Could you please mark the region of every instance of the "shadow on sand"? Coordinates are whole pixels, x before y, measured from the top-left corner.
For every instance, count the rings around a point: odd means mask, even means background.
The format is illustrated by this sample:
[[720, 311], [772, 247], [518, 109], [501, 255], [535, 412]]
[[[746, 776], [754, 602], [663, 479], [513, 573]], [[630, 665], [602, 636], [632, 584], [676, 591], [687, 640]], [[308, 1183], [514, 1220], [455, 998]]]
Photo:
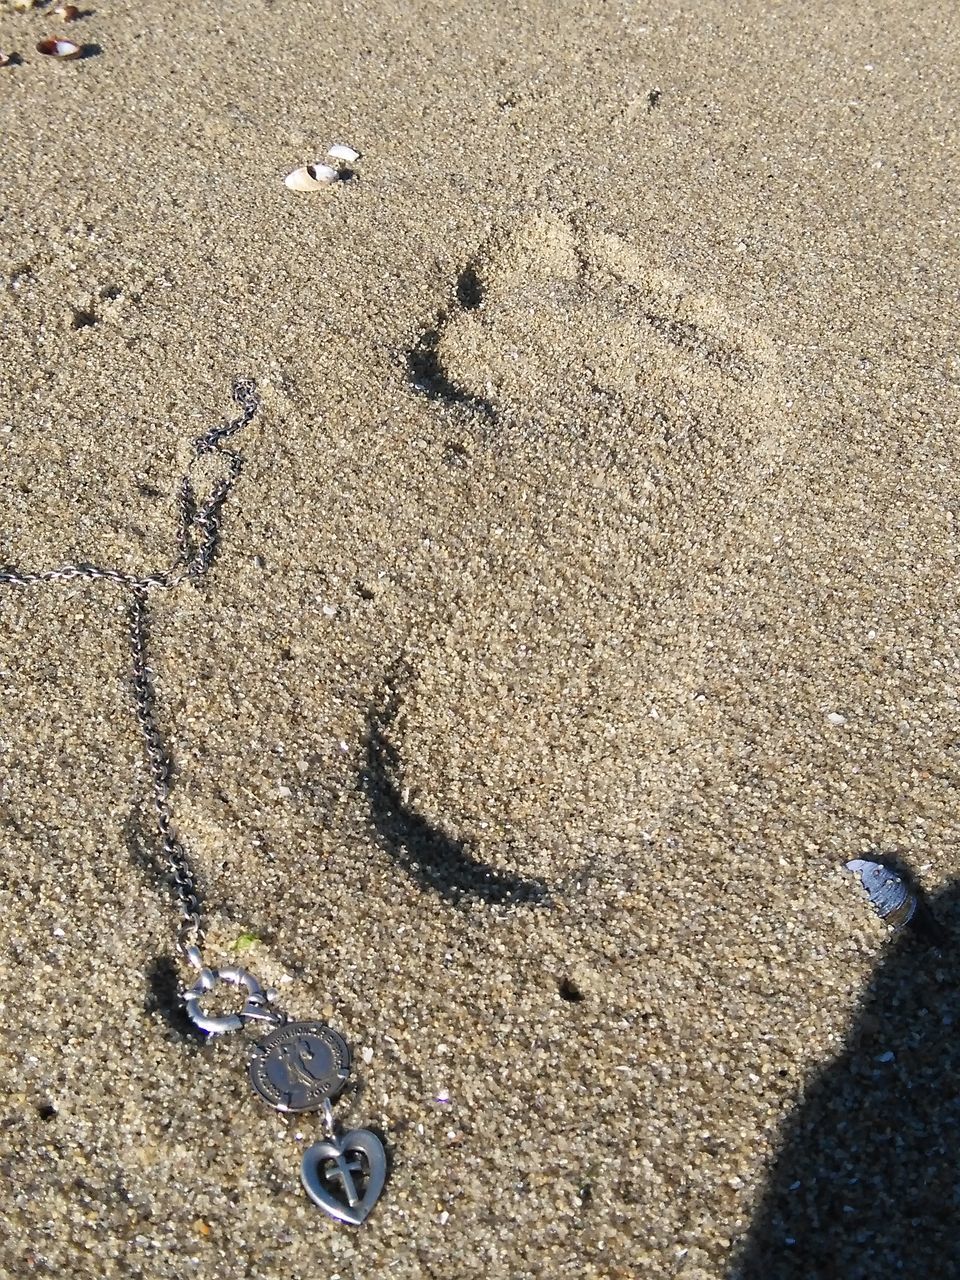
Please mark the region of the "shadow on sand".
[[471, 857], [466, 844], [444, 833], [411, 807], [404, 795], [399, 754], [390, 737], [390, 730], [400, 711], [399, 697], [391, 683], [399, 674], [394, 672], [382, 705], [373, 709], [368, 717], [365, 764], [359, 782], [369, 801], [372, 821], [380, 841], [423, 888], [434, 890], [447, 902], [456, 903], [470, 898], [498, 905], [547, 904], [549, 897], [546, 886], [538, 880], [527, 880], [493, 868]]
[[[941, 948], [906, 930], [894, 936], [869, 985], [843, 1051], [811, 1080], [797, 1109], [784, 1126], [780, 1151], [746, 1242], [728, 1280], [949, 1280], [960, 1275], [960, 950], [949, 940]], [[955, 882], [929, 904], [951, 940], [960, 936], [960, 882]]]

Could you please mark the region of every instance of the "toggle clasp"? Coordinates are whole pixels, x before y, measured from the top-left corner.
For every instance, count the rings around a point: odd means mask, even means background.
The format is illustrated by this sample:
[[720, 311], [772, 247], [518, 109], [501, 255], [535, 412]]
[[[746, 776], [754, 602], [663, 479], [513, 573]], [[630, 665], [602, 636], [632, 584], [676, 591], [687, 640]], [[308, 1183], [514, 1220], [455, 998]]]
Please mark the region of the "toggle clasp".
[[[278, 995], [273, 989], [264, 989], [256, 977], [238, 966], [210, 969], [204, 965], [199, 949], [193, 945], [186, 949], [186, 958], [198, 971], [196, 983], [184, 992], [184, 1004], [187, 1015], [198, 1028], [210, 1036], [240, 1030], [249, 1021], [265, 1022], [274, 1026], [281, 1026], [286, 1020], [279, 1011], [267, 1007]], [[204, 1013], [200, 1003], [201, 998], [221, 982], [244, 987], [247, 993], [246, 1003], [239, 1013], [217, 1016]]]

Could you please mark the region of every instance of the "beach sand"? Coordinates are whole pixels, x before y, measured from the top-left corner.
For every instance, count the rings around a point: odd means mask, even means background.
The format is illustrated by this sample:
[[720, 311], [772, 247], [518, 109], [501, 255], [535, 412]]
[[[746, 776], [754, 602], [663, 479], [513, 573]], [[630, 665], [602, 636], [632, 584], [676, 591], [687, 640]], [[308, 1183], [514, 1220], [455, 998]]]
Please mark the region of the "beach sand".
[[[95, 3], [69, 30], [47, 10], [0, 10], [0, 45], [24, 57], [1, 71], [0, 562], [45, 569], [75, 558], [146, 574], [176, 554], [176, 490], [195, 436], [230, 413], [233, 378], [256, 378], [264, 410], [237, 440], [246, 467], [224, 511], [221, 550], [205, 584], [153, 594], [152, 663], [175, 770], [174, 813], [204, 881], [211, 962], [240, 960], [281, 992], [292, 1015], [327, 1019], [353, 1046], [356, 1084], [337, 1113], [384, 1136], [392, 1167], [380, 1205], [360, 1230], [334, 1225], [302, 1193], [297, 1168], [320, 1123], [271, 1113], [249, 1090], [247, 1034], [201, 1044], [185, 1032], [173, 997], [174, 909], [154, 876], [149, 780], [131, 704], [124, 590], [106, 585], [0, 587], [0, 1161], [3, 1277], [577, 1278], [950, 1276], [944, 1237], [916, 1214], [896, 1272], [896, 1242], [827, 1225], [805, 1236], [772, 1220], [756, 1261], [766, 1185], [812, 1082], [845, 1054], [911, 1088], [908, 1049], [887, 1069], [886, 1002], [860, 1017], [872, 974], [892, 963], [931, 984], [936, 1030], [960, 1013], [950, 962], [891, 937], [842, 863], [871, 849], [895, 850], [936, 894], [956, 877], [960, 632], [957, 575], [957, 35], [945, 6], [852, 3], [548, 4]], [[337, 140], [361, 150], [354, 179], [313, 195], [291, 194], [281, 178]], [[33, 50], [59, 31], [95, 49], [63, 65]], [[944, 1046], [924, 1059], [924, 1098], [948, 1096]], [[891, 1139], [886, 1157], [907, 1182], [926, 1177]]]

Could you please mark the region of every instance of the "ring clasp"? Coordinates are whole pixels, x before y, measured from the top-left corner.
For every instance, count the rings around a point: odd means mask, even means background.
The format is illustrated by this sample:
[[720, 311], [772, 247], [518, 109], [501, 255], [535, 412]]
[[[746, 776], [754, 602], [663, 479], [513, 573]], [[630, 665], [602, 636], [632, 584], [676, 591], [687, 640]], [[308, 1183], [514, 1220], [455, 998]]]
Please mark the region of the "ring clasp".
[[[238, 966], [229, 966], [219, 969], [210, 969], [201, 965], [197, 966], [199, 970], [195, 984], [184, 992], [184, 1004], [187, 1015], [199, 1029], [209, 1035], [217, 1035], [240, 1030], [249, 1021], [260, 1021], [280, 1025], [284, 1020], [281, 1014], [269, 1008], [268, 1003], [277, 994], [270, 990], [265, 990], [255, 976]], [[200, 1002], [202, 997], [215, 988], [221, 982], [244, 987], [247, 993], [246, 1003], [239, 1013], [218, 1016], [204, 1013]]]

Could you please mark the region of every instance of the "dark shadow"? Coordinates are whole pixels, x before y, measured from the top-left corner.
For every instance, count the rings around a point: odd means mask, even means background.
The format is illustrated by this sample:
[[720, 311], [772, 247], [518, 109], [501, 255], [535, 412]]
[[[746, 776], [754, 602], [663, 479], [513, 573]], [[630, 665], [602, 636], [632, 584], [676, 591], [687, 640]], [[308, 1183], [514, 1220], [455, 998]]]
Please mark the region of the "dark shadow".
[[403, 797], [399, 754], [388, 736], [399, 712], [399, 699], [392, 685], [388, 683], [384, 705], [372, 710], [368, 718], [365, 764], [360, 777], [361, 786], [369, 801], [372, 820], [380, 841], [421, 886], [435, 891], [446, 901], [456, 903], [466, 897], [494, 904], [543, 904], [549, 900], [545, 884], [536, 880], [526, 880], [497, 870], [472, 858], [463, 842], [447, 835], [410, 807]]
[[560, 982], [558, 986], [558, 993], [563, 1000], [570, 1003], [581, 1003], [584, 999], [584, 995], [577, 983], [571, 977], [564, 977]]
[[174, 961], [168, 956], [159, 956], [152, 961], [146, 970], [147, 990], [144, 1006], [145, 1013], [157, 1013], [181, 1041], [203, 1044], [208, 1037], [196, 1027], [187, 1015], [184, 1005], [179, 974]]
[[456, 285], [456, 295], [459, 306], [466, 311], [478, 308], [482, 304], [484, 297], [484, 287], [476, 269], [475, 265], [468, 263], [458, 277]]
[[417, 342], [407, 353], [406, 359], [408, 378], [413, 389], [433, 400], [439, 400], [451, 405], [464, 407], [491, 419], [496, 416], [492, 404], [483, 398], [472, 395], [457, 384], [449, 377], [440, 359], [439, 346], [443, 327], [448, 319], [441, 314], [435, 327], [425, 330]]
[[[960, 1276], [960, 952], [953, 941], [960, 933], [960, 881], [933, 899], [928, 908], [945, 946], [931, 944], [928, 928], [895, 933], [869, 984], [844, 1050], [812, 1079], [782, 1133], [782, 1144], [749, 1235], [728, 1275], [729, 1280], [946, 1280]], [[851, 904], [851, 910], [871, 910], [866, 901]]]
[[98, 318], [92, 310], [73, 307], [72, 310], [71, 329], [76, 330], [81, 330], [85, 328], [94, 327], [98, 322]]

